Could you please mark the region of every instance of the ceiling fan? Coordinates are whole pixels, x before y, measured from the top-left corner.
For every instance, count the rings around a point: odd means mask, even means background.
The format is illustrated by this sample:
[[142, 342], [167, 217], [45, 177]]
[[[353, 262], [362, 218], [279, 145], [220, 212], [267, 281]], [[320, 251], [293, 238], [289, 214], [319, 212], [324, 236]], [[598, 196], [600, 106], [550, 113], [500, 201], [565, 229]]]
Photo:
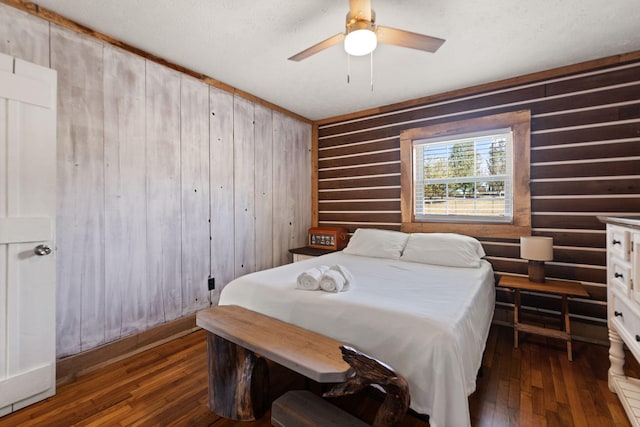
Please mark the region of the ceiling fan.
[[376, 47], [378, 42], [435, 53], [446, 40], [421, 34], [375, 24], [375, 12], [371, 9], [371, 0], [350, 0], [350, 10], [346, 18], [346, 32], [337, 34], [310, 47], [288, 58], [293, 61], [299, 61], [344, 41], [345, 50], [352, 56], [361, 56], [371, 53]]

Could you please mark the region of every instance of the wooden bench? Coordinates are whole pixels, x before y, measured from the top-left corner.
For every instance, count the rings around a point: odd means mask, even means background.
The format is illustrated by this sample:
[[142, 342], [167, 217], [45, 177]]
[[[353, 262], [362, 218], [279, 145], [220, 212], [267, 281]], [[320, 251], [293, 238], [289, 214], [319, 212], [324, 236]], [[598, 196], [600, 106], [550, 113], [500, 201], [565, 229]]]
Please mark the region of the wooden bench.
[[272, 406], [271, 417], [271, 422], [274, 427], [368, 427], [368, 424], [333, 405], [310, 391], [300, 390], [295, 391], [289, 391], [275, 401]]
[[269, 407], [268, 386], [268, 369], [264, 357], [316, 381], [322, 383], [335, 383], [344, 382], [352, 372], [351, 368], [341, 357], [340, 342], [327, 337], [238, 306], [219, 306], [199, 311], [196, 316], [196, 324], [207, 331], [209, 379], [209, 408], [222, 417], [238, 420], [248, 421], [260, 418]]
[[[409, 397], [408, 384], [404, 378], [387, 365], [348, 346], [340, 346], [343, 358], [354, 370], [354, 374], [344, 382], [336, 385], [322, 396], [329, 397], [337, 397], [356, 393], [370, 385], [377, 385], [383, 388], [386, 394], [385, 399], [379, 408], [373, 422], [373, 427], [391, 427], [396, 425], [405, 414], [409, 406]], [[272, 407], [272, 424], [277, 427], [345, 427], [349, 426], [358, 427], [368, 425], [332, 405], [313, 393], [302, 391], [293, 391], [286, 393], [275, 401]]]
[[[209, 372], [209, 408], [220, 416], [236, 420], [249, 421], [261, 418], [269, 407], [268, 370], [265, 358], [288, 368], [320, 383], [339, 383], [324, 396], [338, 396], [355, 393], [372, 384], [378, 384], [388, 393], [376, 416], [373, 426], [392, 426], [405, 414], [409, 404], [408, 386], [406, 380], [386, 365], [337, 341], [325, 336], [238, 306], [219, 306], [199, 311], [196, 317], [196, 324], [207, 331], [208, 364]], [[280, 401], [279, 406], [295, 412], [288, 401]]]

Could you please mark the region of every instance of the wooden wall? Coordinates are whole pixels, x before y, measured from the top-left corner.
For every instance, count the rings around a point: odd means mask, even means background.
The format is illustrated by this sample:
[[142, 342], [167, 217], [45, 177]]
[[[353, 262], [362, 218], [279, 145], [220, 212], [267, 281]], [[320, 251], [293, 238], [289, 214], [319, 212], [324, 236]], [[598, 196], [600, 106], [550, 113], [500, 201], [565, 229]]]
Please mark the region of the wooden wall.
[[[206, 84], [182, 73], [95, 39], [0, 4], [0, 51], [58, 70], [57, 239], [57, 357], [73, 354], [177, 318], [217, 302], [220, 289], [236, 276], [289, 262], [288, 249], [303, 245], [311, 222], [311, 125], [241, 96]], [[209, 274], [216, 279], [216, 290], [211, 296], [205, 283]]]
[[[435, 101], [416, 102], [379, 111], [322, 121], [318, 127], [318, 220], [320, 225], [348, 227], [352, 231], [359, 226], [400, 230], [400, 168], [399, 133], [405, 129], [509, 111], [530, 109], [532, 114], [531, 162], [532, 234], [554, 237], [554, 261], [547, 263], [547, 275], [552, 278], [578, 280], [586, 284], [592, 299], [575, 299], [569, 304], [573, 319], [601, 327], [595, 339], [606, 339], [606, 286], [605, 228], [596, 215], [625, 215], [640, 216], [640, 61], [585, 70], [571, 75], [557, 75], [544, 79], [532, 77], [525, 83], [492, 84], [491, 90], [463, 90], [464, 95], [437, 96]], [[519, 242], [514, 240], [481, 239], [489, 259], [498, 273], [524, 275], [528, 266], [519, 257]], [[523, 302], [533, 311], [559, 311], [559, 300], [531, 293]], [[510, 306], [510, 295], [498, 293], [498, 308]], [[592, 334], [585, 330], [577, 333]]]

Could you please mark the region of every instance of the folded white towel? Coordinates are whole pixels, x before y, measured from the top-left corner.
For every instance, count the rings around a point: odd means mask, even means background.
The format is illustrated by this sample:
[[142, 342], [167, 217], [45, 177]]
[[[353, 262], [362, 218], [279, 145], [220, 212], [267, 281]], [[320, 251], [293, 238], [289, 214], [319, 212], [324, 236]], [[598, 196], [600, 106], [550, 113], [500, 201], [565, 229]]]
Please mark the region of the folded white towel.
[[320, 281], [322, 278], [324, 273], [329, 270], [329, 267], [325, 265], [323, 265], [307, 270], [300, 274], [297, 278], [297, 283], [296, 287], [299, 289], [308, 290], [318, 290], [320, 287]]
[[330, 271], [331, 270], [337, 271], [341, 273], [345, 280], [343, 291], [344, 291], [348, 290], [349, 286], [354, 283], [354, 278], [351, 272], [344, 266], [337, 264], [339, 265], [334, 265], [330, 267]]
[[344, 276], [339, 271], [330, 269], [325, 272], [320, 282], [320, 288], [325, 291], [337, 293], [347, 289], [345, 289], [345, 284], [346, 280]]

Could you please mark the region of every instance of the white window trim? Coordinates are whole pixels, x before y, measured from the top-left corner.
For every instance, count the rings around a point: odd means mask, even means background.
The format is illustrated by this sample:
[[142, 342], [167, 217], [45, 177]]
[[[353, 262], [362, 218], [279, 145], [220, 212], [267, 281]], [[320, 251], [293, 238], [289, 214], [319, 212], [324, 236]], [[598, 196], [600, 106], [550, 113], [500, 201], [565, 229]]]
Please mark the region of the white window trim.
[[[514, 174], [513, 159], [513, 130], [505, 127], [474, 132], [412, 140], [413, 154], [413, 180], [414, 202], [413, 208], [415, 221], [420, 222], [430, 221], [435, 222], [449, 222], [454, 221], [468, 223], [486, 222], [491, 223], [513, 223], [513, 178]], [[420, 145], [424, 147], [434, 144], [440, 145], [467, 142], [474, 142], [482, 138], [498, 136], [506, 136], [507, 142], [506, 161], [507, 169], [505, 174], [501, 175], [476, 175], [460, 178], [423, 178], [423, 162], [417, 157]], [[425, 183], [438, 184], [454, 184], [458, 182], [470, 182], [479, 183], [484, 182], [488, 180], [500, 180], [505, 182], [505, 208], [504, 215], [486, 215], [476, 214], [472, 215], [448, 214], [435, 214], [419, 212], [418, 206], [422, 204], [424, 199], [424, 187]], [[474, 204], [478, 200], [473, 196]], [[474, 157], [477, 152], [474, 148]]]

